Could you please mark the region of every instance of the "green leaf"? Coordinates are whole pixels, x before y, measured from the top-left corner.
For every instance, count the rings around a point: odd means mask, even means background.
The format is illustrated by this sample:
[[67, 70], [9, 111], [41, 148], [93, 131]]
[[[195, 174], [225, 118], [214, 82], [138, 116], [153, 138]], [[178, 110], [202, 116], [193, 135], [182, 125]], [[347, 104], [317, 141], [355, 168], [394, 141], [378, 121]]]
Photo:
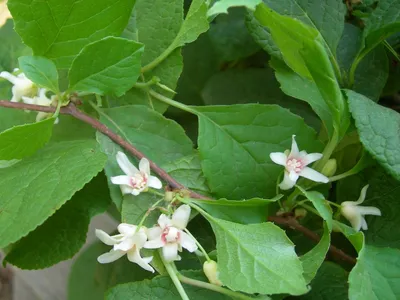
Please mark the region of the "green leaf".
[[[287, 0], [283, 1], [267, 0], [262, 1], [269, 7], [281, 15], [285, 15], [299, 20], [303, 23], [314, 28], [320, 32], [323, 43], [326, 47], [329, 53], [330, 58], [334, 60], [336, 55], [336, 51], [343, 29], [345, 16], [347, 12], [346, 7], [341, 1], [331, 0]], [[282, 58], [281, 54], [271, 37], [270, 31], [266, 28], [261, 26], [259, 22], [253, 17], [249, 15], [248, 22], [248, 26], [251, 33], [257, 42], [268, 52], [272, 55], [278, 58]]]
[[292, 70], [283, 62], [273, 57], [270, 62], [271, 67], [275, 70], [275, 75], [281, 86], [282, 91], [289, 96], [299, 99], [308, 103], [320, 118], [325, 125], [325, 127], [331, 137], [332, 136], [333, 130], [333, 121], [331, 115], [330, 109], [322, 97], [315, 82], [299, 75]]
[[266, 198], [275, 196], [276, 180], [278, 176], [282, 171], [281, 167], [273, 163], [269, 157], [269, 153], [290, 149], [291, 135], [296, 134], [300, 148], [309, 151], [321, 151], [321, 146], [315, 138], [315, 133], [312, 129], [305, 125], [302, 119], [292, 114], [286, 109], [273, 105], [246, 104], [244, 105], [198, 107], [193, 108], [199, 119], [199, 137], [198, 142], [203, 171], [208, 181], [211, 191], [219, 197], [225, 197], [232, 200], [254, 197]]
[[294, 250], [294, 246], [288, 238], [283, 230], [271, 223], [243, 225], [211, 217], [208, 213], [206, 217], [211, 224], [217, 240], [217, 246], [219, 273], [219, 279], [229, 288], [233, 290], [239, 290], [248, 293], [273, 294], [282, 293], [286, 293], [294, 295], [299, 295], [307, 292], [306, 283], [302, 275], [303, 271], [301, 263]]
[[[180, 299], [180, 296], [169, 276], [157, 276], [151, 280], [147, 280], [118, 285], [109, 290], [106, 296], [105, 300], [123, 300], [127, 299], [140, 300], [146, 300], [150, 299], [155, 300], [173, 300]], [[213, 299], [220, 300], [227, 300], [231, 298], [222, 294], [206, 289], [189, 285], [184, 285], [184, 288], [189, 298], [193, 300]], [[207, 282], [207, 280], [201, 271], [182, 271], [183, 275], [194, 279]]]
[[[137, 105], [138, 106], [127, 106], [108, 109], [103, 109], [100, 117], [100, 121], [123, 137], [161, 167], [165, 164], [168, 165], [172, 162], [193, 154], [193, 145], [190, 139], [186, 136], [184, 131], [177, 123], [146, 107]], [[116, 161], [116, 155], [118, 151], [123, 151], [120, 147], [113, 142], [107, 137], [99, 133], [97, 137], [103, 152], [107, 154], [108, 160], [105, 170], [107, 177], [115, 176], [123, 174]], [[119, 186], [112, 184], [109, 180], [109, 186], [112, 199], [119, 209], [121, 207], [123, 198]], [[135, 197], [131, 196], [124, 197], [135, 202]], [[131, 163], [138, 164], [133, 159]]]
[[332, 210], [330, 206], [326, 200], [324, 195], [319, 192], [315, 191], [307, 191], [302, 188], [298, 185], [297, 187], [307, 199], [311, 201], [318, 212], [322, 218], [326, 221], [329, 231], [333, 230], [332, 229]]
[[214, 4], [209, 10], [207, 14], [209, 17], [217, 15], [217, 14], [228, 13], [228, 9], [232, 7], [237, 7], [242, 6], [248, 8], [246, 9], [254, 10], [258, 4], [262, 3], [262, 0], [220, 0], [214, 3]]
[[127, 23], [134, 4], [136, 0], [120, 0], [111, 2], [107, 0], [52, 0], [44, 2], [28, 0], [12, 0], [8, 2], [8, 6], [14, 18], [16, 31], [22, 38], [25, 44], [32, 48], [35, 55], [44, 56], [53, 60], [56, 64], [58, 68], [69, 68], [74, 58], [81, 50], [85, 45], [108, 36], [120, 36]]
[[330, 245], [330, 230], [328, 226], [324, 226], [324, 233], [321, 239], [315, 247], [301, 257], [300, 257], [303, 267], [304, 271], [303, 275], [306, 281], [306, 283], [310, 283], [316, 275], [319, 269], [324, 261]]
[[114, 93], [118, 96], [121, 96], [134, 85], [140, 75], [141, 57], [143, 50], [143, 45], [126, 39], [113, 37], [109, 37], [85, 46], [75, 59], [69, 72], [70, 85], [70, 89], [74, 90], [101, 94]]
[[0, 160], [21, 159], [28, 156], [33, 155], [36, 151], [40, 149], [50, 140], [55, 118], [51, 118], [35, 123], [23, 125], [18, 125], [0, 133]]
[[272, 199], [266, 199], [256, 198], [245, 200], [237, 201], [239, 200], [229, 200], [225, 199], [213, 200], [202, 200], [190, 199], [190, 201], [195, 203], [214, 217], [233, 222], [244, 224], [261, 223], [266, 221], [268, 214], [268, 207], [273, 203], [279, 200], [283, 195], [279, 195]]
[[92, 217], [98, 214], [105, 212], [110, 203], [105, 175], [101, 174], [96, 177], [81, 190], [77, 192], [74, 196], [53, 215], [35, 230], [15, 244], [5, 258], [6, 261], [22, 269], [40, 269], [49, 267], [59, 262], [73, 257], [85, 243], [89, 224]]
[[316, 276], [311, 283], [311, 288], [310, 292], [305, 295], [299, 297], [299, 300], [322, 300], [320, 299], [329, 300], [348, 299], [348, 285], [347, 281], [348, 277], [348, 273], [341, 267], [331, 262], [324, 262], [318, 271]]
[[385, 248], [381, 248], [367, 245], [360, 251], [356, 266], [351, 270], [349, 277], [349, 298], [352, 300], [368, 300], [383, 299], [392, 300], [399, 299], [400, 295], [400, 281], [399, 277], [400, 263], [399, 259], [400, 253], [400, 249]]
[[285, 61], [291, 69], [303, 77], [310, 78], [315, 82], [323, 98], [330, 109], [336, 130], [340, 136], [345, 133], [349, 124], [349, 118], [346, 105], [338, 83], [336, 79], [336, 75], [325, 48], [323, 39], [317, 30], [304, 24], [296, 19], [281, 15], [268, 8], [263, 4], [258, 6], [254, 16], [264, 25], [270, 29], [272, 37], [281, 51]]
[[398, 180], [400, 180], [400, 138], [398, 133], [398, 129], [400, 125], [400, 115], [395, 111], [377, 104], [364, 96], [353, 91], [347, 90], [346, 93], [348, 97], [349, 107], [353, 117], [360, 136], [360, 139], [365, 148], [383, 167], [389, 173]]
[[[148, 213], [149, 208], [158, 200], [162, 197], [149, 193], [143, 193], [135, 197], [131, 195], [120, 196], [122, 200], [121, 213], [121, 222], [125, 223], [134, 224], [139, 224], [146, 213]], [[157, 214], [158, 210], [154, 210], [146, 219], [144, 225], [150, 227], [157, 223], [158, 218], [160, 214]]]
[[52, 144], [39, 151], [34, 155], [23, 160], [10, 168], [0, 169], [0, 175], [2, 179], [0, 183], [0, 237], [1, 235], [0, 248], [4, 247], [26, 235], [40, 225], [58, 209], [99, 172], [103, 169], [106, 157], [100, 151], [96, 145], [95, 141], [72, 141]]
[[335, 229], [339, 232], [340, 232], [350, 241], [354, 248], [357, 252], [360, 252], [364, 245], [364, 236], [363, 232], [358, 232], [353, 229], [353, 228], [335, 220], [333, 220], [333, 225]]
[[365, 200], [362, 205], [379, 207], [383, 216], [366, 216], [366, 220], [368, 225], [368, 230], [364, 232], [367, 245], [387, 247], [400, 248], [400, 232], [393, 230], [400, 221], [400, 203], [398, 200], [400, 197], [400, 182], [394, 179], [390, 176], [380, 167], [372, 167], [367, 169], [362, 173], [339, 181], [336, 192], [338, 200], [343, 201], [356, 201], [359, 197], [360, 191], [365, 185], [369, 184]]
[[147, 278], [151, 278], [153, 274], [141, 268], [137, 265], [128, 261], [126, 257], [123, 257], [112, 263], [108, 264], [101, 264], [97, 262], [97, 257], [109, 251], [111, 247], [98, 242], [96, 242], [83, 251], [74, 263], [69, 276], [68, 291], [68, 300], [97, 300], [104, 299], [107, 290], [115, 285], [135, 281], [139, 281]]
[[20, 68], [29, 79], [38, 85], [56, 93], [59, 92], [58, 79], [58, 75], [57, 71], [56, 66], [52, 61], [44, 57], [38, 56], [23, 56], [18, 58]]

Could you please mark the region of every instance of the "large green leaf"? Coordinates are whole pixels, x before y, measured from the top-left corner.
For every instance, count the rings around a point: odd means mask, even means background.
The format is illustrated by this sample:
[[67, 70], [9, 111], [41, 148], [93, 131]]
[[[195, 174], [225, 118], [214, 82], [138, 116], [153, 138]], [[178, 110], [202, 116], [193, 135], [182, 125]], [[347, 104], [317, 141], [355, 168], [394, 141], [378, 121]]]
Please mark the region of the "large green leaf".
[[97, 257], [109, 251], [111, 247], [98, 242], [96, 242], [88, 247], [86, 250], [81, 253], [73, 265], [69, 276], [68, 291], [68, 300], [103, 300], [108, 289], [118, 284], [126, 283], [134, 281], [139, 281], [147, 278], [151, 278], [153, 274], [141, 268], [137, 265], [128, 261], [126, 257], [121, 258], [113, 263], [107, 264], [101, 264], [97, 262]]
[[[127, 299], [138, 300], [146, 300], [150, 299], [155, 300], [173, 300], [180, 299], [180, 296], [169, 276], [157, 276], [151, 280], [147, 280], [118, 285], [109, 290], [105, 299], [110, 300], [123, 300]], [[206, 289], [189, 285], [183, 285], [188, 297], [193, 300], [213, 299], [220, 300], [226, 300], [231, 298], [222, 294]], [[201, 271], [182, 271], [183, 275], [194, 279], [207, 282], [207, 280]]]
[[61, 207], [58, 211], [32, 232], [15, 244], [5, 258], [6, 261], [22, 269], [37, 269], [46, 268], [59, 262], [73, 257], [85, 243], [89, 224], [92, 217], [105, 211], [110, 204], [110, 200], [106, 183], [106, 179], [103, 174], [100, 174], [73, 196], [71, 200]]
[[118, 96], [121, 96], [134, 85], [140, 75], [141, 57], [143, 50], [143, 45], [127, 39], [113, 37], [109, 37], [85, 46], [84, 48], [73, 61], [72, 66], [69, 72], [70, 88], [72, 90], [101, 94], [114, 93]]
[[28, 78], [32, 81], [38, 85], [56, 93], [59, 91], [58, 82], [58, 75], [56, 67], [54, 63], [50, 60], [44, 57], [36, 56], [23, 56], [19, 58], [19, 65], [21, 69]]
[[15, 126], [1, 133], [0, 134], [0, 160], [22, 159], [33, 154], [40, 149], [50, 140], [55, 118], [51, 118], [35, 123]]
[[242, 105], [195, 107], [194, 109], [199, 118], [199, 137], [198, 142], [203, 171], [208, 181], [211, 191], [219, 197], [237, 200], [255, 197], [267, 198], [275, 196], [276, 180], [282, 169], [270, 160], [269, 153], [278, 151], [282, 152], [290, 148], [291, 136], [296, 133], [299, 147], [309, 152], [321, 150], [321, 145], [315, 138], [315, 133], [312, 129], [305, 125], [302, 119], [292, 114], [287, 110], [274, 105], [246, 104]]
[[[307, 25], [312, 27], [319, 31], [322, 37], [324, 44], [329, 51], [329, 55], [333, 60], [336, 55], [336, 51], [343, 29], [346, 11], [346, 7], [341, 1], [331, 0], [284, 0], [280, 1], [270, 0], [264, 0], [265, 4], [280, 14], [295, 18]], [[249, 30], [259, 44], [272, 55], [282, 58], [279, 50], [271, 37], [270, 31], [266, 28], [261, 26], [254, 17], [249, 16], [248, 24]]]
[[310, 292], [305, 295], [299, 297], [299, 300], [322, 300], [320, 299], [329, 300], [348, 299], [348, 282], [347, 284], [348, 273], [341, 267], [331, 262], [324, 262], [318, 271], [316, 276], [311, 283], [311, 288]]
[[104, 168], [106, 157], [100, 151], [94, 141], [87, 141], [65, 142], [52, 144], [39, 151], [34, 155], [25, 159], [12, 167], [0, 170], [0, 175], [2, 179], [0, 183], [0, 234], [1, 238], [0, 247], [4, 247], [26, 235], [42, 223], [57, 210], [100, 171]]
[[50, 0], [46, 2], [30, 0], [9, 0], [8, 6], [13, 16], [15, 23], [15, 29], [22, 38], [25, 44], [32, 48], [35, 55], [44, 56], [53, 60], [59, 68], [69, 68], [74, 58], [81, 50], [85, 45], [108, 36], [120, 36], [127, 23], [134, 4], [136, 0], [119, 0], [115, 1], [101, 0]]
[[228, 287], [234, 290], [238, 290], [250, 293], [271, 294], [282, 293], [286, 293], [294, 295], [299, 295], [307, 292], [306, 283], [302, 274], [303, 270], [301, 263], [294, 250], [294, 246], [288, 238], [283, 230], [271, 223], [243, 225], [211, 217], [207, 215], [217, 239], [217, 248], [219, 272], [219, 279]]
[[248, 8], [246, 9], [254, 10], [258, 4], [262, 3], [262, 0], [219, 0], [210, 8], [207, 14], [208, 16], [212, 16], [223, 13], [228, 13], [228, 9], [232, 7], [237, 7], [242, 6]]
[[347, 93], [350, 109], [360, 136], [360, 139], [366, 150], [395, 178], [400, 180], [400, 138], [399, 134], [400, 120], [400, 115], [395, 111], [377, 104], [366, 97], [353, 91], [348, 90]]
[[351, 270], [349, 277], [349, 299], [354, 300], [373, 300], [380, 299], [395, 300], [400, 298], [400, 263], [399, 259], [400, 253], [400, 249], [385, 248], [381, 248], [367, 245], [360, 251], [356, 266]]

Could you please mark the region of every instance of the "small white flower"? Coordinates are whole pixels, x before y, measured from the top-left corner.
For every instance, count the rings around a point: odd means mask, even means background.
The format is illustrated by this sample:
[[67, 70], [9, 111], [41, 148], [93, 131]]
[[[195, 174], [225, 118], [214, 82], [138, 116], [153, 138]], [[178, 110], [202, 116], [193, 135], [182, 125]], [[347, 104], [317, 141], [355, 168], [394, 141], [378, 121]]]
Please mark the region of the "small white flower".
[[[37, 88], [35, 84], [24, 75], [26, 74], [20, 73], [20, 74], [16, 76], [8, 72], [4, 72], [6, 71], [0, 73], [0, 77], [1, 77], [7, 80], [13, 84], [12, 91], [13, 96], [12, 97], [11, 102], [17, 102], [21, 101], [22, 97], [25, 96], [31, 97], [35, 96], [37, 92]], [[18, 69], [15, 70], [18, 71]]]
[[[57, 100], [57, 96], [55, 95], [51, 96], [49, 99], [46, 95], [47, 90], [43, 88], [39, 90], [39, 95], [32, 98], [30, 97], [22, 96], [23, 103], [45, 106], [51, 107]], [[39, 112], [36, 118], [36, 122], [38, 122], [51, 116], [52, 116], [52, 113], [40, 112]], [[55, 121], [56, 125], [59, 121], [58, 117]]]
[[360, 229], [367, 230], [368, 228], [366, 221], [364, 217], [366, 215], [372, 215], [381, 216], [381, 212], [378, 208], [370, 206], [358, 206], [364, 202], [369, 185], [365, 185], [361, 191], [359, 199], [356, 201], [346, 201], [341, 203], [341, 214], [350, 222], [352, 226], [356, 231], [360, 231]]
[[137, 264], [144, 269], [151, 272], [154, 272], [154, 270], [149, 264], [153, 257], [141, 257], [140, 250], [146, 242], [147, 238], [145, 228], [140, 228], [137, 232], [137, 226], [124, 223], [122, 223], [118, 226], [118, 230], [120, 234], [112, 236], [101, 230], [96, 229], [96, 235], [103, 243], [114, 247], [108, 252], [103, 254], [98, 257], [98, 262], [103, 264], [112, 262], [127, 254], [128, 260]]
[[143, 191], [147, 191], [149, 187], [157, 189], [161, 189], [162, 185], [161, 181], [156, 177], [150, 175], [150, 167], [149, 162], [146, 158], [142, 158], [139, 163], [139, 170], [130, 162], [128, 158], [124, 153], [119, 151], [116, 156], [117, 163], [126, 175], [116, 176], [110, 178], [112, 183], [119, 185], [123, 194], [131, 194], [137, 196]]
[[181, 259], [177, 252], [182, 251], [182, 247], [186, 249], [190, 252], [194, 252], [198, 248], [194, 239], [189, 235], [183, 231], [186, 227], [188, 223], [191, 209], [189, 205], [181, 205], [174, 213], [171, 219], [162, 213], [158, 220], [158, 226], [152, 228], [148, 230], [148, 235], [149, 241], [145, 242], [144, 248], [152, 249], [163, 248], [162, 250], [163, 256], [166, 261], [175, 261]]
[[316, 182], [320, 182], [325, 183], [330, 182], [328, 178], [322, 174], [306, 166], [322, 158], [322, 153], [311, 153], [309, 154], [305, 151], [299, 151], [297, 144], [295, 140], [295, 135], [292, 136], [292, 143], [291, 150], [289, 154], [287, 154], [288, 150], [284, 153], [278, 152], [274, 152], [270, 154], [271, 160], [275, 163], [281, 165], [285, 167], [284, 178], [279, 187], [283, 190], [287, 190], [293, 187], [296, 183], [300, 175], [301, 176]]

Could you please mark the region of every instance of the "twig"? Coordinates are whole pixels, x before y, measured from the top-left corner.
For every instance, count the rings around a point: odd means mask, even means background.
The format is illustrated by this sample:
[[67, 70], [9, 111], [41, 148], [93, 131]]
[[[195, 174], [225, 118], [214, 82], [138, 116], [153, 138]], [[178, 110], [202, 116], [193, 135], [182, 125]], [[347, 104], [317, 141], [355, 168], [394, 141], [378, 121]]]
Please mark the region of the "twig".
[[[321, 241], [319, 235], [298, 223], [298, 221], [293, 217], [287, 216], [289, 217], [268, 216], [268, 220], [278, 224], [283, 225], [292, 229], [300, 232], [307, 237], [312, 240], [317, 242]], [[352, 257], [336, 247], [330, 244], [329, 251], [336, 257], [341, 259], [339, 260], [345, 261], [351, 264], [355, 265], [357, 261], [354, 257]]]
[[[134, 156], [140, 159], [146, 156], [132, 145], [110, 129], [105, 125], [96, 119], [80, 111], [72, 101], [66, 106], [61, 108], [60, 111], [61, 114], [69, 115], [90, 125], [97, 130], [107, 136], [116, 143], [125, 149]], [[184, 189], [189, 191], [191, 197], [198, 199], [210, 199], [206, 197], [188, 189], [174, 179], [165, 171], [148, 158], [151, 169], [163, 179], [173, 189]], [[26, 110], [49, 112], [55, 112], [57, 108], [44, 106], [0, 100], [0, 106], [2, 107]]]

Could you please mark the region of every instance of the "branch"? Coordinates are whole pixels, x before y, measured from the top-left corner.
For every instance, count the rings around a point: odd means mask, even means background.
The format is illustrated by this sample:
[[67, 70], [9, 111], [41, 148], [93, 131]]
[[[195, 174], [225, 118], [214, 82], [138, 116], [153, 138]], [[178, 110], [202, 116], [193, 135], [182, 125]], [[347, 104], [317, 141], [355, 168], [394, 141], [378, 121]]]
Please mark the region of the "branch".
[[[109, 137], [112, 140], [134, 156], [139, 159], [140, 159], [146, 156], [132, 145], [110, 129], [105, 125], [96, 119], [80, 111], [72, 101], [66, 106], [61, 108], [60, 111], [61, 114], [69, 115], [90, 125], [98, 131]], [[208, 198], [186, 188], [169, 175], [169, 174], [152, 161], [146, 157], [149, 161], [151, 169], [165, 181], [173, 189], [185, 189], [189, 191], [191, 197], [198, 199], [208, 199]], [[57, 108], [44, 106], [36, 105], [0, 100], [0, 107], [12, 108], [16, 109], [37, 111], [54, 113]]]
[[[293, 217], [288, 217], [268, 216], [268, 220], [278, 224], [283, 225], [292, 229], [300, 232], [307, 237], [312, 240], [316, 242], [320, 241], [320, 236], [307, 228], [298, 223], [298, 221]], [[354, 257], [352, 257], [341, 250], [330, 244], [329, 252], [342, 261], [348, 262], [353, 265], [355, 265], [357, 261]]]

